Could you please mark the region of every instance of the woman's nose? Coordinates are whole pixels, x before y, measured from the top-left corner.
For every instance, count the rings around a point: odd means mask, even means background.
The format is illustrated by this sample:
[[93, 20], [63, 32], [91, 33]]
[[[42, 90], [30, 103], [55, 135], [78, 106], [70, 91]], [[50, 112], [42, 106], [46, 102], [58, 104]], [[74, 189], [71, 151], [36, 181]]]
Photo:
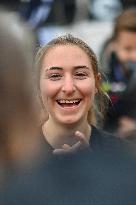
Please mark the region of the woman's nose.
[[69, 95], [73, 93], [73, 91], [74, 93], [76, 88], [75, 87], [74, 79], [70, 78], [66, 79], [65, 79], [63, 83], [62, 90], [64, 93], [65, 91], [65, 94]]

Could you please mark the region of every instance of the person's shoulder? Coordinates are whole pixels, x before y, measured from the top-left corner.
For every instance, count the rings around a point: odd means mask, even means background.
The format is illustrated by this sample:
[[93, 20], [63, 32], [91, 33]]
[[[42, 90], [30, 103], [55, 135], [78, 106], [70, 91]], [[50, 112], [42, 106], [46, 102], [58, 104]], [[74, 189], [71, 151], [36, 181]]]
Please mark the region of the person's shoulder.
[[117, 154], [118, 153], [121, 157], [121, 155], [126, 157], [136, 157], [136, 144], [132, 143], [132, 142], [125, 139], [119, 138], [119, 137], [108, 132], [100, 128], [92, 127], [93, 138], [96, 138], [95, 141], [99, 142], [101, 148], [106, 154], [108, 151], [108, 155], [110, 153], [114, 154], [112, 153]]
[[116, 142], [121, 140], [118, 139], [112, 134], [106, 131], [101, 128], [98, 128], [94, 126], [92, 126], [92, 137], [96, 139], [94, 140], [98, 139], [98, 140], [102, 142], [100, 143], [104, 142], [103, 143], [107, 142], [116, 141]]

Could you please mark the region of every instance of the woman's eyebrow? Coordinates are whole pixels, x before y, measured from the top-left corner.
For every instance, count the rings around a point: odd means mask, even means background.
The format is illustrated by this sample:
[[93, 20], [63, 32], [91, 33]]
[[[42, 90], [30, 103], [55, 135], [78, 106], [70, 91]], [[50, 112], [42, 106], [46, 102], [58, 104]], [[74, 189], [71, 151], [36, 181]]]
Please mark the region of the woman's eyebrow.
[[75, 69], [79, 69], [84, 68], [84, 69], [88, 69], [90, 68], [84, 65], [77, 65], [79, 66], [74, 66]]
[[[62, 71], [64, 69], [62, 67], [54, 66], [51, 67], [45, 70], [47, 72], [51, 70], [58, 70]], [[89, 70], [89, 67], [88, 67], [84, 65], [77, 65], [79, 66], [74, 66], [74, 69], [78, 70], [76, 69], [83, 69], [81, 68]]]
[[46, 68], [46, 72], [50, 70], [63, 70], [63, 68], [61, 67], [53, 66], [51, 67], [47, 69]]

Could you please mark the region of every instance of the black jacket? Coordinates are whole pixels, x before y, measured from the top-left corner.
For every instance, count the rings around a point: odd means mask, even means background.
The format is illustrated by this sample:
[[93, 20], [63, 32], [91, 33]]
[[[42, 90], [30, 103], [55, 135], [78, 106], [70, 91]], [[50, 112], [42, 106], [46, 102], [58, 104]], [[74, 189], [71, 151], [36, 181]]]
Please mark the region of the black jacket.
[[[34, 169], [28, 171], [21, 175], [13, 175], [7, 190], [3, 198], [6, 205], [44, 205], [93, 205], [128, 205], [135, 205], [136, 201], [136, 194], [135, 196], [136, 184], [135, 180], [136, 174], [135, 158], [131, 157], [127, 154], [128, 150], [125, 142], [120, 141], [111, 135], [93, 127], [90, 142], [90, 148], [81, 152], [70, 155], [50, 157], [50, 160], [46, 161], [43, 155], [43, 161]], [[52, 156], [52, 150], [49, 144], [45, 142], [46, 144], [46, 149], [49, 148], [49, 151]]]

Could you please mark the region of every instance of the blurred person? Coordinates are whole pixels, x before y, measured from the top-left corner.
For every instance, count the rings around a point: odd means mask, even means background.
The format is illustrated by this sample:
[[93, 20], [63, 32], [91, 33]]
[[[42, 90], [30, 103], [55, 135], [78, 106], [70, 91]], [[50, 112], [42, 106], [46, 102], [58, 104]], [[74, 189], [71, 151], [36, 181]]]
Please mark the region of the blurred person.
[[0, 48], [1, 52], [0, 57], [0, 122], [0, 188], [0, 203], [3, 204], [5, 203], [1, 201], [2, 199], [2, 193], [6, 194], [9, 186], [14, 186], [14, 181], [11, 180], [20, 173], [34, 166], [37, 161], [40, 145], [40, 140], [37, 138], [38, 132], [39, 117], [38, 116], [38, 103], [35, 98], [35, 94], [33, 82], [33, 70], [32, 65], [35, 47], [35, 40], [34, 36], [32, 32], [27, 26], [19, 17], [18, 15], [9, 12], [9, 11], [1, 9], [0, 12]]
[[[122, 105], [119, 112], [119, 116], [118, 125], [116, 133], [118, 137], [124, 138], [128, 140], [132, 140], [135, 141], [136, 137], [135, 133], [136, 131], [136, 79], [134, 73], [135, 75], [136, 71], [135, 69], [135, 74], [134, 72], [133, 77], [128, 85], [126, 90], [123, 96], [122, 95], [121, 103]], [[134, 68], [136, 69], [136, 67]]]
[[53, 3], [54, 5], [54, 0], [31, 0], [28, 2], [22, 3], [20, 7], [20, 13], [21, 15], [35, 31], [36, 30], [43, 24], [44, 21], [45, 23], [50, 15], [50, 13], [52, 9]]
[[[122, 99], [121, 99], [123, 94], [132, 80], [131, 79], [136, 77], [135, 73], [136, 55], [136, 9], [134, 8], [129, 8], [131, 9], [124, 10], [118, 17], [115, 22], [113, 33], [110, 39], [107, 40], [101, 54], [102, 66], [103, 70], [106, 75], [107, 79], [107, 81], [105, 80], [102, 85], [103, 89], [108, 92], [109, 96], [110, 96], [111, 100], [104, 125], [105, 129], [111, 132], [113, 132], [117, 129], [118, 123], [119, 114], [122, 104]], [[131, 63], [131, 67], [129, 66]]]
[[20, 9], [20, 13], [33, 29], [37, 30], [41, 27], [55, 25], [63, 25], [72, 23], [74, 19], [76, 8], [76, 1], [74, 0], [50, 0], [29, 0], [31, 1], [22, 4], [22, 9]]

